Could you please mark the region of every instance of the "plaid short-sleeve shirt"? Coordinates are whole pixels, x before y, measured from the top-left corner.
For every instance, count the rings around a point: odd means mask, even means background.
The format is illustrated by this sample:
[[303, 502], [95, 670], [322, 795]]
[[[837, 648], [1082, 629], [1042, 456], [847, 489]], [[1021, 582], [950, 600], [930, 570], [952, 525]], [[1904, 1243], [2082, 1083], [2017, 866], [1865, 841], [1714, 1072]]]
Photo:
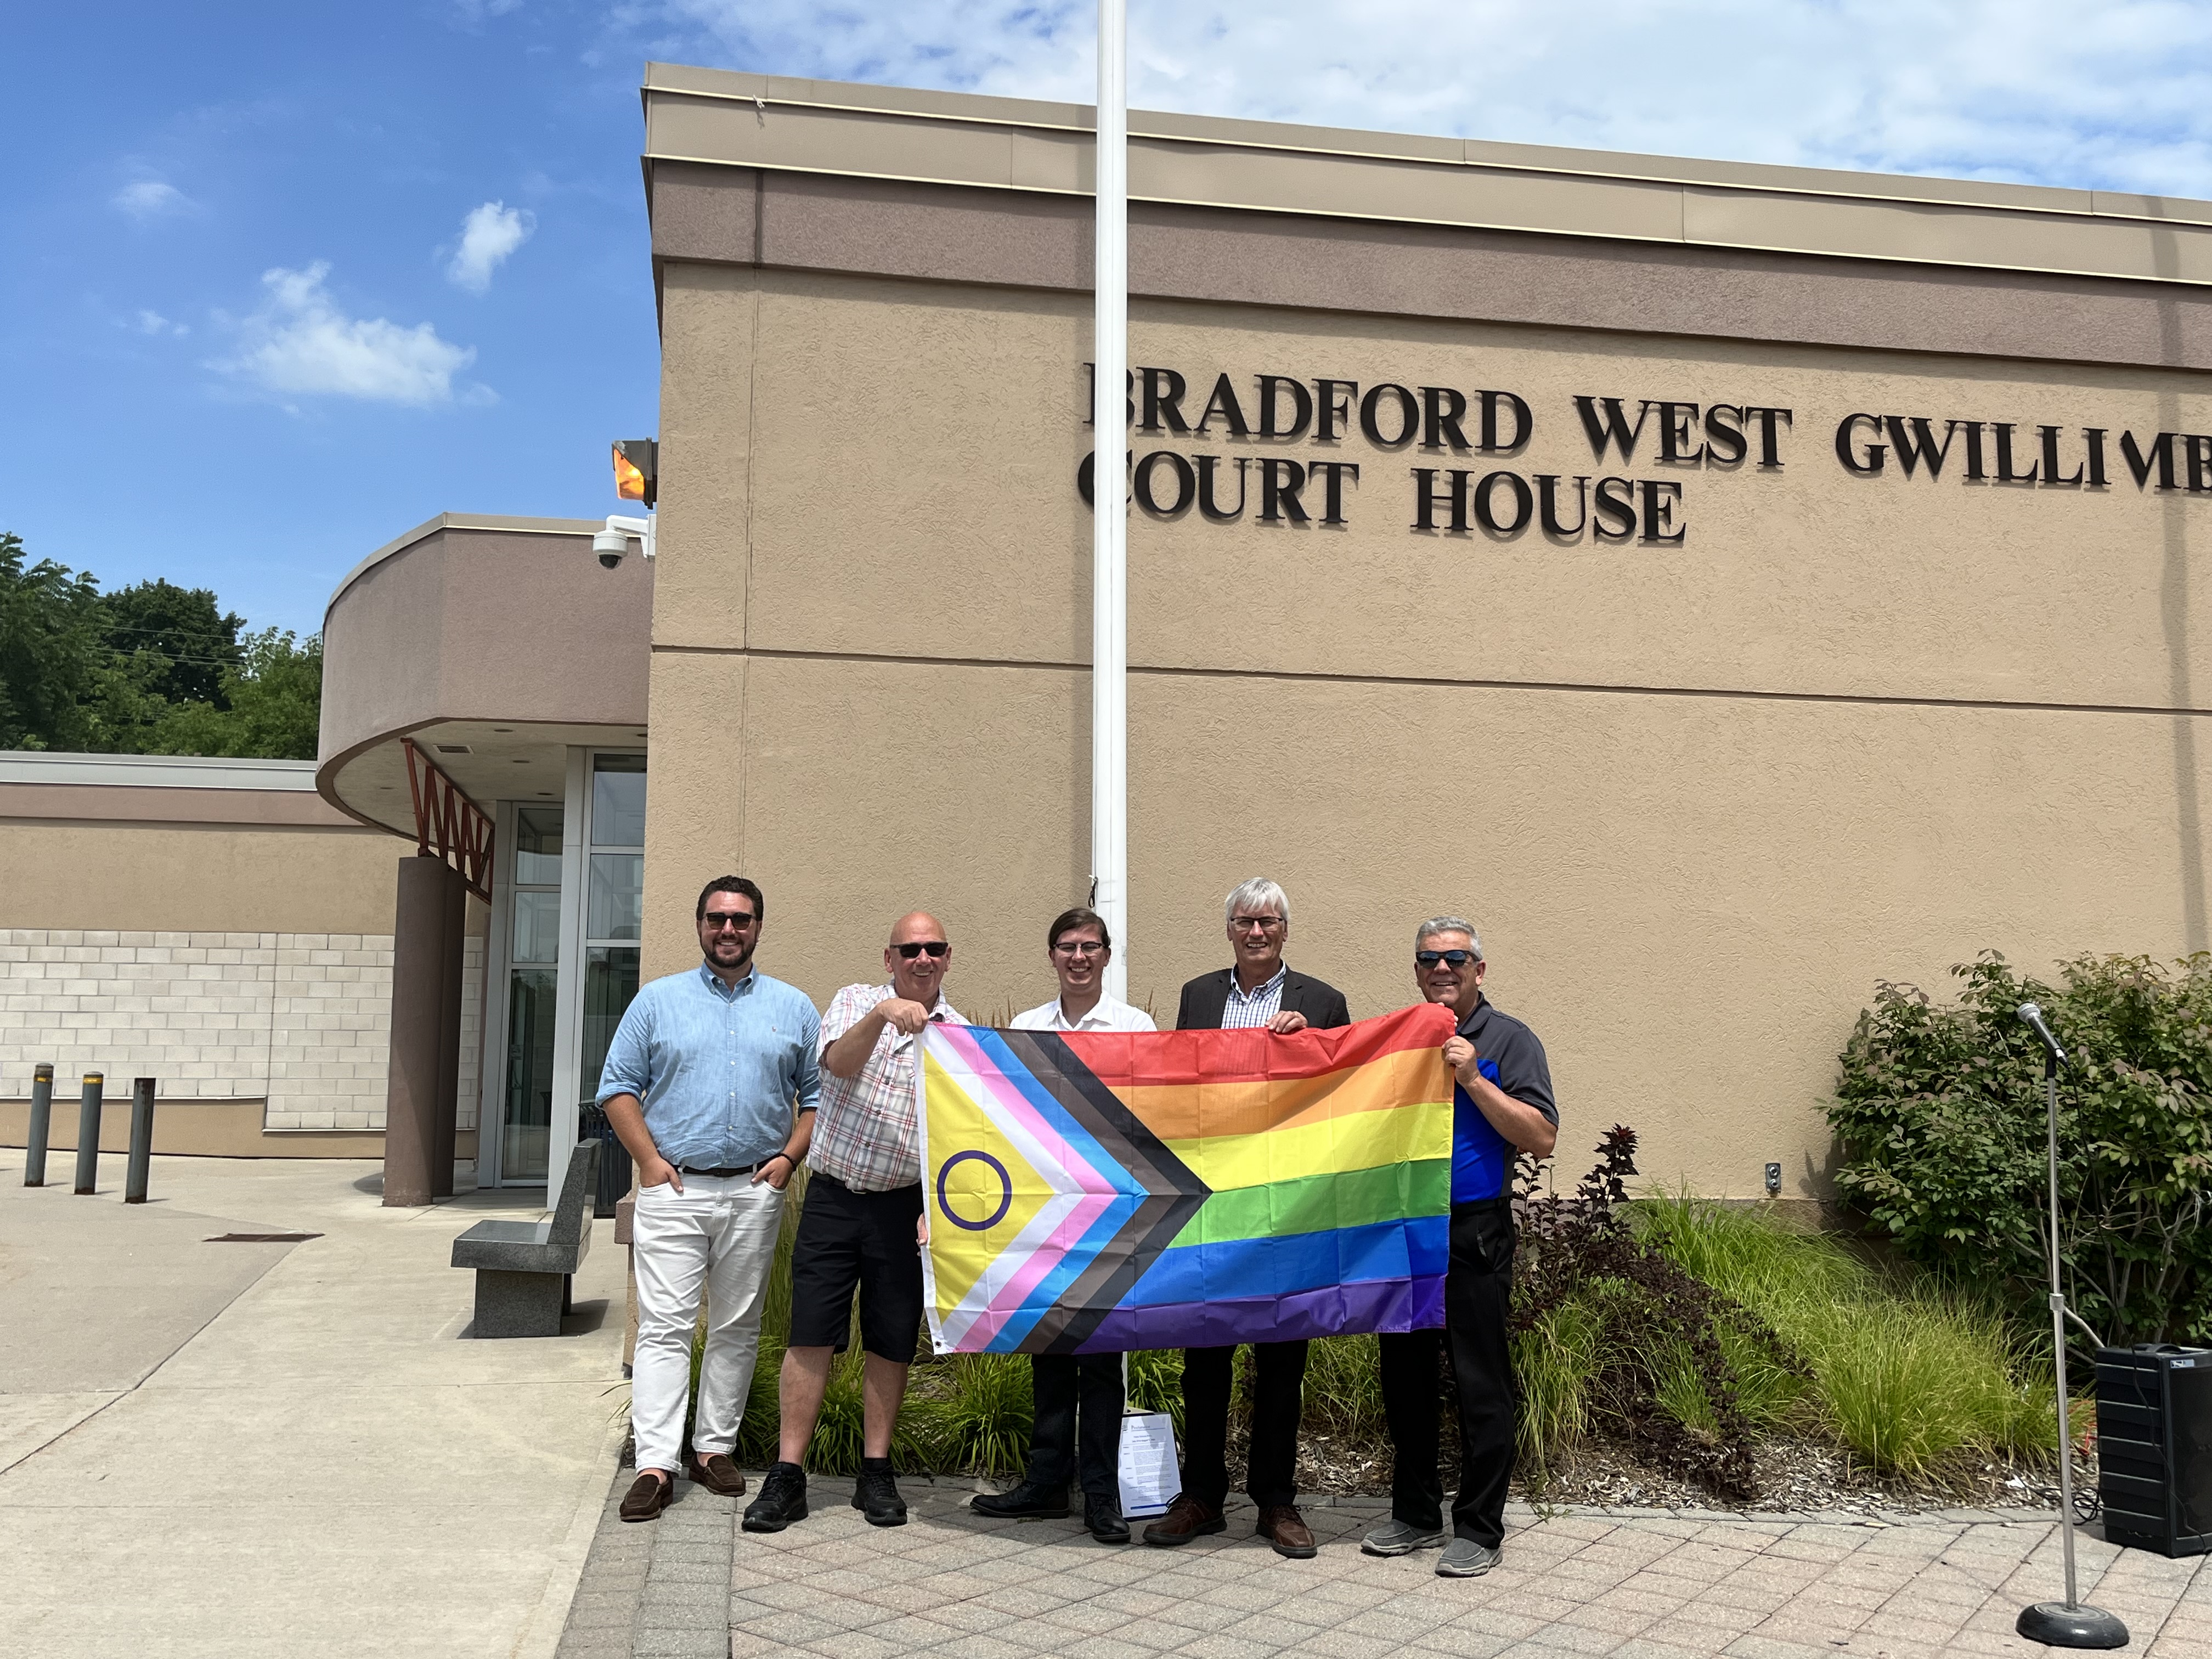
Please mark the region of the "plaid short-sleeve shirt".
[[[818, 1115], [806, 1162], [856, 1192], [878, 1192], [917, 1183], [921, 1179], [915, 1093], [916, 1039], [886, 1025], [857, 1076], [839, 1079], [823, 1067]], [[820, 1046], [823, 1051], [880, 1003], [896, 994], [891, 986], [854, 984], [838, 991], [821, 1022]], [[936, 1023], [967, 1023], [941, 996], [930, 1018]]]

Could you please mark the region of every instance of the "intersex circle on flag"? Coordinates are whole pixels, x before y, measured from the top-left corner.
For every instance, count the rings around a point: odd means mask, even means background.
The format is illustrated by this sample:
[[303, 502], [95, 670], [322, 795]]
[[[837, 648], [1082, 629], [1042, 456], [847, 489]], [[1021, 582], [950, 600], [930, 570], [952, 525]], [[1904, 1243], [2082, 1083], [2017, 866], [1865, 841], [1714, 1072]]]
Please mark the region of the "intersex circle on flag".
[[[940, 1166], [936, 1188], [939, 1210], [952, 1224], [969, 1231], [985, 1231], [995, 1225], [1007, 1215], [1013, 1200], [1012, 1181], [1005, 1165], [989, 1153], [972, 1149], [956, 1152]], [[1000, 1189], [997, 1206], [986, 1218], [979, 1221], [968, 1220], [954, 1212], [949, 1201], [948, 1178], [956, 1167], [972, 1159], [986, 1165], [997, 1176]]]

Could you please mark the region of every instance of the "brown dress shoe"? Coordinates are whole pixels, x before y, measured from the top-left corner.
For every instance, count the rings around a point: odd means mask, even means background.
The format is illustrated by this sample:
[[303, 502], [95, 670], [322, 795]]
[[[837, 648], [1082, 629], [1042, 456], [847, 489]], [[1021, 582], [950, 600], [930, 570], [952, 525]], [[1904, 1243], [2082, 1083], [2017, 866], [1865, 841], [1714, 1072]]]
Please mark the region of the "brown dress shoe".
[[662, 1472], [646, 1470], [641, 1472], [621, 1503], [619, 1510], [620, 1518], [626, 1523], [654, 1520], [671, 1501], [673, 1481]]
[[694, 1453], [686, 1457], [685, 1473], [693, 1482], [717, 1495], [730, 1496], [742, 1495], [747, 1489], [745, 1477], [728, 1454], [710, 1454], [702, 1458]]
[[1184, 1545], [1197, 1537], [1224, 1533], [1227, 1526], [1221, 1510], [1179, 1494], [1164, 1516], [1146, 1528], [1141, 1536], [1147, 1545], [1170, 1547]]
[[1291, 1559], [1310, 1559], [1317, 1555], [1317, 1546], [1311, 1532], [1296, 1507], [1290, 1505], [1273, 1505], [1261, 1508], [1256, 1529], [1257, 1535], [1271, 1540], [1277, 1553]]

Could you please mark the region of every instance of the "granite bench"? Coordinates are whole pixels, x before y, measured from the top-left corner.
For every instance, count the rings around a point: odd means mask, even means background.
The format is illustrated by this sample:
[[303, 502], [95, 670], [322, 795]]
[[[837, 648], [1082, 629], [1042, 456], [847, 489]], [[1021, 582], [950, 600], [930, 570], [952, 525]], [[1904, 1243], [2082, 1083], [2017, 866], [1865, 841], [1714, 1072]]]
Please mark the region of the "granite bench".
[[489, 1218], [470, 1228], [453, 1241], [452, 1266], [476, 1271], [473, 1336], [483, 1338], [557, 1336], [562, 1317], [571, 1307], [572, 1275], [588, 1255], [592, 1226], [591, 1201], [600, 1144], [588, 1139], [574, 1147], [553, 1214], [536, 1222]]

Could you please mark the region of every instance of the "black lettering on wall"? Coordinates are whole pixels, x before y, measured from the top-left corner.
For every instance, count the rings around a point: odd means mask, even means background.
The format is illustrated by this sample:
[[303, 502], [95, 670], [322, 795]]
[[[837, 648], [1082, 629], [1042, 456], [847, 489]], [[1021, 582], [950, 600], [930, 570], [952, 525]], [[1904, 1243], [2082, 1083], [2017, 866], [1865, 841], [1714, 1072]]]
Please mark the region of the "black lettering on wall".
[[[1420, 410], [1413, 392], [1407, 387], [1392, 383], [1383, 383], [1370, 388], [1360, 404], [1360, 422], [1363, 434], [1378, 447], [1388, 449], [1403, 447], [1419, 434]], [[1386, 396], [1396, 402], [1400, 428], [1395, 437], [1384, 438], [1381, 428], [1382, 404]]]
[[2043, 424], [2039, 428], [2041, 441], [2042, 471], [2045, 484], [2049, 487], [2081, 488], [2084, 474], [2084, 467], [2078, 465], [2069, 477], [2060, 477], [2060, 458], [2058, 453], [2058, 427]]
[[1194, 435], [1204, 436], [1208, 434], [1212, 422], [1218, 417], [1224, 422], [1229, 436], [1249, 437], [1249, 428], [1229, 374], [1224, 372], [1218, 376], [1207, 404], [1194, 430]]
[[1577, 507], [1577, 522], [1571, 527], [1565, 526], [1559, 519], [1557, 496], [1561, 475], [1538, 475], [1537, 482], [1542, 527], [1547, 536], [1564, 540], [1579, 538], [1589, 522], [1588, 487], [1589, 480], [1586, 476], [1576, 476], [1573, 480]]
[[1857, 428], [1863, 424], [1876, 438], [1882, 431], [1882, 417], [1867, 413], [1855, 413], [1844, 417], [1835, 434], [1835, 450], [1838, 459], [1846, 470], [1859, 476], [1875, 476], [1884, 470], [1887, 447], [1869, 438], [1861, 447], [1854, 436]]
[[1597, 540], [1618, 542], [1630, 540], [1636, 532], [1637, 517], [1633, 497], [1634, 483], [1628, 478], [1609, 476], [1598, 478], [1592, 494], [1594, 516], [1597, 521], [1593, 526], [1593, 533]]
[[[1487, 473], [1475, 486], [1471, 497], [1474, 515], [1481, 528], [1494, 536], [1507, 538], [1516, 536], [1528, 526], [1535, 507], [1528, 484], [1516, 474], [1506, 470]], [[1493, 492], [1501, 483], [1506, 487], [1514, 506], [1510, 520], [1501, 520], [1495, 512]]]
[[1987, 477], [1984, 468], [1983, 441], [1983, 423], [1977, 422], [1954, 422], [1966, 436], [1966, 480], [1969, 482], [1984, 482]]
[[1907, 477], [1914, 477], [1917, 465], [1924, 463], [1931, 478], [1939, 478], [1951, 444], [1956, 434], [1958, 422], [1949, 422], [1939, 447], [1933, 434], [1931, 421], [1926, 417], [1889, 416], [1885, 420], [1892, 447]]
[[[1477, 395], [1480, 409], [1480, 447], [1484, 453], [1515, 453], [1526, 445], [1533, 432], [1533, 416], [1528, 403], [1510, 392], [1481, 391]], [[1502, 408], [1513, 417], [1513, 435], [1510, 441], [1500, 441], [1498, 416]]]
[[1466, 397], [1453, 387], [1424, 386], [1420, 390], [1424, 417], [1423, 448], [1436, 449], [1448, 446], [1455, 452], [1466, 452], [1469, 447], [1461, 424], [1468, 408]]
[[1648, 400], [1642, 404], [1633, 428], [1627, 423], [1621, 398], [1612, 397], [1600, 398], [1578, 395], [1573, 398], [1596, 459], [1604, 460], [1608, 445], [1618, 445], [1624, 463], [1633, 459], [1635, 447], [1652, 405]]
[[1742, 428], [1743, 412], [1740, 406], [1714, 404], [1705, 410], [1705, 435], [1708, 461], [1716, 465], [1734, 465], [1741, 462], [1747, 453], [1747, 442]]
[[1233, 510], [1224, 510], [1217, 502], [1214, 483], [1216, 468], [1219, 457], [1202, 453], [1195, 458], [1199, 487], [1198, 502], [1201, 514], [1209, 520], [1220, 523], [1231, 522], [1242, 517], [1246, 507], [1248, 457], [1234, 457], [1238, 482], [1238, 499]]
[[1996, 483], [2010, 484], [2026, 484], [2038, 482], [2039, 468], [2032, 463], [2024, 473], [2014, 470], [2012, 445], [2014, 426], [2012, 422], [1992, 422], [1997, 462]]
[[1779, 407], [1745, 405], [1742, 410], [1745, 419], [1757, 426], [1759, 434], [1760, 454], [1759, 467], [1764, 470], [1780, 469], [1784, 465], [1779, 456], [1778, 429], [1794, 424], [1791, 409]]
[[[1094, 486], [1096, 451], [1087, 453], [1079, 465], [1077, 480], [1079, 495], [1085, 505], [1095, 508], [1095, 495]], [[1125, 451], [1125, 471], [1133, 454], [1133, 451]], [[1127, 498], [1127, 492], [1125, 486], [1125, 502]]]
[[1463, 533], [1468, 528], [1468, 488], [1470, 472], [1455, 469], [1449, 471], [1449, 491], [1440, 493], [1435, 486], [1439, 470], [1432, 468], [1411, 469], [1415, 483], [1415, 519], [1410, 528], [1418, 531], [1435, 531], [1435, 511], [1439, 505], [1449, 508], [1449, 529]]
[[1692, 428], [1698, 421], [1699, 405], [1694, 403], [1661, 401], [1646, 406], [1656, 410], [1660, 418], [1660, 460], [1665, 464], [1688, 465], [1698, 463], [1705, 455], [1705, 445], [1692, 437]]
[[2144, 486], [2154, 464], [2159, 475], [2158, 489], [2167, 490], [2175, 488], [2172, 453], [2172, 433], [2160, 432], [2156, 435], [2148, 456], [2140, 449], [2131, 430], [2123, 430], [2119, 442], [2123, 457], [2138, 489]]
[[[1258, 377], [1261, 398], [1261, 419], [1257, 434], [1264, 438], [1295, 439], [1304, 434], [1312, 419], [1313, 398], [1303, 382], [1285, 376], [1269, 374]], [[1279, 393], [1288, 392], [1292, 413], [1291, 422], [1287, 427], [1278, 422]]]
[[1271, 457], [1259, 460], [1262, 499], [1257, 522], [1288, 522], [1303, 525], [1310, 522], [1310, 516], [1302, 504], [1299, 495], [1306, 481], [1306, 469], [1299, 463], [1285, 458]]
[[[1151, 453], [1135, 465], [1133, 482], [1136, 502], [1149, 514], [1165, 518], [1177, 518], [1189, 508], [1196, 494], [1196, 475], [1189, 462], [1174, 452], [1162, 450]], [[1156, 466], [1165, 462], [1176, 483], [1176, 496], [1171, 504], [1163, 505], [1157, 498], [1153, 481]]]
[[2187, 489], [2190, 493], [2203, 493], [2212, 489], [2212, 434], [2176, 434], [2185, 447], [2188, 480]]
[[1351, 423], [1351, 399], [1358, 395], [1358, 382], [1335, 379], [1316, 379], [1314, 382], [1316, 413], [1316, 436], [1319, 441], [1332, 442], [1339, 441], [1340, 433], [1348, 430]]
[[2100, 489], [2107, 486], [2104, 441], [2106, 434], [2105, 428], [2084, 428], [2083, 434], [2087, 453], [2087, 481], [2089, 487]]
[[1343, 485], [1346, 477], [1356, 484], [1359, 475], [1359, 464], [1338, 461], [1322, 461], [1310, 464], [1310, 475], [1320, 475], [1325, 481], [1324, 512], [1321, 522], [1324, 525], [1345, 525], [1347, 521], [1343, 512]]
[[1671, 534], [1666, 532], [1674, 521], [1672, 514], [1681, 499], [1681, 484], [1677, 480], [1639, 480], [1644, 505], [1642, 541], [1650, 544], [1680, 545], [1685, 541], [1686, 529], [1675, 528]]
[[1175, 435], [1187, 435], [1190, 429], [1179, 405], [1187, 388], [1183, 375], [1173, 370], [1154, 368], [1142, 368], [1135, 371], [1141, 381], [1143, 413], [1136, 426], [1139, 432], [1158, 433], [1164, 429]]

